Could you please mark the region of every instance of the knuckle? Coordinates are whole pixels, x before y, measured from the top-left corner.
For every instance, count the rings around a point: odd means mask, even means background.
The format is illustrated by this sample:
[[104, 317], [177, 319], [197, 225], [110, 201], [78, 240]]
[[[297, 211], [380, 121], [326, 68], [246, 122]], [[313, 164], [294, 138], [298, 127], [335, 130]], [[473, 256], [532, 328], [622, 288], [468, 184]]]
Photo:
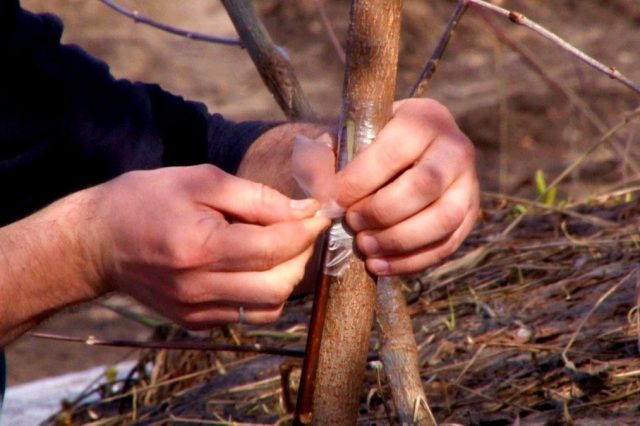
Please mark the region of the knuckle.
[[445, 259], [449, 256], [454, 253], [461, 243], [461, 240], [455, 238], [451, 238], [447, 240], [447, 241], [434, 251], [434, 254], [436, 258], [434, 262], [439, 262]]
[[443, 205], [442, 207], [440, 215], [441, 226], [447, 230], [452, 231], [460, 227], [465, 217], [465, 209], [458, 205], [453, 203], [449, 203], [451, 204]]
[[384, 226], [390, 224], [393, 213], [393, 207], [387, 205], [381, 202], [376, 202], [375, 195], [372, 201], [366, 210], [363, 210], [363, 215], [366, 219], [365, 220], [369, 223], [374, 226]]
[[269, 312], [265, 315], [265, 318], [266, 322], [273, 322], [277, 321], [282, 314], [283, 309], [283, 305], [279, 305], [281, 306], [277, 309]]
[[173, 295], [176, 301], [183, 305], [191, 305], [199, 302], [199, 296], [192, 285], [190, 286], [183, 283], [179, 283], [174, 286]]
[[438, 191], [443, 185], [443, 176], [441, 171], [434, 165], [427, 163], [422, 163], [417, 168], [416, 173], [412, 181], [413, 191], [419, 194], [424, 194], [432, 196], [436, 196]]
[[199, 263], [200, 254], [195, 245], [182, 235], [172, 235], [167, 238], [164, 250], [168, 265], [171, 269], [182, 270], [191, 268]]
[[394, 234], [392, 235], [387, 235], [386, 238], [379, 238], [380, 250], [384, 253], [390, 253], [388, 254], [397, 253], [404, 253], [408, 251], [410, 247], [400, 235]]
[[475, 164], [476, 157], [476, 153], [474, 145], [471, 141], [464, 133], [460, 132], [460, 136], [456, 140], [458, 141], [457, 146], [459, 152], [459, 156], [463, 164]]
[[268, 292], [265, 298], [264, 302], [269, 305], [279, 305], [285, 302], [289, 297], [293, 289], [293, 286], [283, 281], [276, 281], [272, 279], [266, 281], [269, 288]]
[[298, 270], [295, 267], [295, 270], [279, 273], [271, 272], [266, 275], [264, 285], [268, 290], [264, 302], [270, 305], [280, 305], [287, 301], [296, 285], [302, 278], [304, 273], [304, 269]]
[[362, 183], [356, 177], [343, 175], [339, 173], [337, 176], [336, 187], [338, 192], [337, 195], [337, 200], [339, 204], [346, 206], [350, 206], [358, 200], [367, 195]]
[[256, 236], [253, 242], [255, 253], [256, 269], [260, 271], [266, 271], [277, 265], [277, 255], [273, 248], [274, 243], [269, 235], [262, 235], [260, 236]]
[[225, 173], [217, 167], [211, 164], [199, 164], [201, 165], [192, 166], [194, 171], [202, 174], [202, 179], [208, 179], [216, 181], [224, 177]]
[[253, 194], [253, 198], [256, 214], [264, 209], [265, 206], [271, 206], [275, 204], [275, 191], [266, 185], [262, 183], [255, 182], [251, 182], [251, 190]]

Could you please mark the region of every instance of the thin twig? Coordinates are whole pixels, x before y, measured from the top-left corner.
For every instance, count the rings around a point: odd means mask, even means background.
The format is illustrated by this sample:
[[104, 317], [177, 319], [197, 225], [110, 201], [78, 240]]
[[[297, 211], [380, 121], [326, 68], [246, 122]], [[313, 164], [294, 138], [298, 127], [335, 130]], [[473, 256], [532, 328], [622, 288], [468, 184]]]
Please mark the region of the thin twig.
[[425, 64], [418, 79], [414, 84], [410, 92], [409, 97], [419, 97], [423, 96], [427, 89], [428, 81], [435, 72], [438, 64], [444, 53], [448, 44], [452, 34], [462, 16], [467, 9], [468, 4], [468, 0], [458, 0], [457, 4], [444, 29], [431, 56]]
[[30, 336], [43, 339], [62, 341], [77, 343], [83, 343], [90, 346], [98, 346], [121, 347], [149, 349], [187, 350], [210, 351], [226, 351], [242, 353], [254, 353], [295, 357], [299, 358], [304, 357], [304, 351], [302, 350], [270, 347], [259, 344], [246, 345], [226, 344], [217, 344], [199, 341], [176, 341], [172, 342], [152, 341], [147, 342], [128, 340], [106, 340], [100, 339], [90, 336], [86, 339], [49, 333], [40, 333], [34, 332], [29, 334]]
[[185, 37], [194, 40], [226, 45], [241, 46], [241, 42], [238, 38], [234, 38], [218, 36], [192, 31], [176, 27], [156, 20], [140, 14], [137, 10], [130, 10], [120, 5], [113, 0], [99, 0], [104, 4], [119, 13], [132, 19], [136, 23], [141, 23], [166, 32], [176, 35]]
[[529, 19], [521, 13], [514, 11], [508, 10], [488, 2], [481, 0], [465, 0], [469, 5], [487, 10], [507, 18], [513, 23], [524, 26], [539, 35], [545, 38], [593, 68], [620, 82], [637, 93], [640, 93], [640, 84], [634, 82], [625, 76], [613, 66], [607, 66], [596, 60], [546, 28]]
[[346, 55], [344, 50], [335, 32], [332, 24], [327, 15], [325, 6], [323, 0], [314, 0], [318, 13], [321, 22], [330, 40], [332, 45], [342, 64], [345, 65], [346, 63]]
[[[582, 115], [591, 126], [601, 134], [607, 132], [607, 125], [578, 95], [575, 91], [560, 82], [545, 69], [544, 65], [537, 60], [534, 54], [521, 44], [511, 38], [485, 13], [480, 13], [479, 15], [496, 37], [520, 56], [524, 63], [530, 67], [551, 89], [557, 91], [567, 98], [576, 111]], [[622, 161], [630, 166], [637, 175], [640, 175], [640, 167], [616, 144], [609, 144], [613, 153], [619, 157]]]

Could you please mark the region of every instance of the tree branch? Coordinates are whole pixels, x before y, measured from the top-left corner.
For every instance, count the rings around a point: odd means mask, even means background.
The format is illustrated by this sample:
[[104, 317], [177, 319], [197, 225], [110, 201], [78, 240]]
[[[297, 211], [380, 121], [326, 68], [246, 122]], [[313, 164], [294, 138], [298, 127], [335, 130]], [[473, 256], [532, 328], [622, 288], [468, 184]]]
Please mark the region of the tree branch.
[[414, 84], [410, 92], [409, 97], [421, 97], [426, 92], [428, 81], [435, 72], [438, 64], [444, 53], [447, 47], [451, 37], [458, 23], [468, 6], [468, 0], [458, 0], [457, 4], [440, 36], [435, 48], [432, 54], [425, 64], [418, 79]]
[[250, 56], [265, 84], [271, 92], [288, 119], [306, 120], [313, 121], [316, 117], [309, 102], [304, 94], [287, 55], [283, 48], [275, 45], [261, 21], [257, 17], [255, 11], [250, 0], [221, 0], [237, 31], [243, 44]]
[[566, 41], [557, 35], [518, 12], [508, 10], [482, 0], [464, 0], [470, 5], [474, 7], [490, 11], [506, 18], [510, 21], [516, 24], [521, 25], [529, 29], [550, 41], [554, 44], [593, 68], [618, 81], [634, 91], [640, 94], [640, 84], [634, 82], [625, 76], [613, 66], [607, 66], [601, 63]]
[[225, 351], [241, 353], [255, 353], [284, 356], [300, 358], [304, 357], [304, 350], [271, 347], [258, 344], [247, 345], [225, 344], [216, 344], [203, 341], [147, 341], [147, 342], [128, 340], [109, 340], [99, 339], [92, 336], [83, 339], [75, 337], [48, 333], [41, 333], [33, 332], [28, 334], [36, 338], [77, 343], [83, 343], [90, 346], [97, 346], [120, 347], [143, 349], [193, 350], [200, 351]]
[[99, 0], [104, 4], [119, 13], [134, 20], [135, 23], [141, 23], [166, 32], [176, 35], [185, 37], [194, 40], [227, 45], [240, 46], [242, 42], [237, 38], [231, 38], [211, 35], [203, 33], [191, 31], [166, 24], [140, 14], [136, 9], [132, 11], [120, 5], [113, 0]]

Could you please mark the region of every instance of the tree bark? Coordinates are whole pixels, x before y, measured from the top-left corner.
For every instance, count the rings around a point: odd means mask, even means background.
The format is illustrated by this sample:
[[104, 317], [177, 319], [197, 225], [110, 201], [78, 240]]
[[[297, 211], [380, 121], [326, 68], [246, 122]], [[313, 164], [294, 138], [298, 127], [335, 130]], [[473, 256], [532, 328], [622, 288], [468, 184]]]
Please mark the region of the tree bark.
[[[338, 148], [338, 168], [344, 167], [351, 158], [369, 145], [390, 117], [395, 90], [402, 0], [353, 0], [351, 7], [351, 21], [347, 46], [347, 62], [343, 92], [342, 131]], [[366, 272], [363, 262], [352, 252], [346, 260], [346, 265], [338, 275], [331, 277], [327, 310], [320, 349], [313, 401], [312, 424], [351, 425], [356, 423], [359, 403], [365, 369], [375, 302], [376, 288], [373, 278]], [[339, 235], [343, 223], [339, 222], [333, 225]], [[335, 233], [330, 238], [328, 246], [332, 246]]]

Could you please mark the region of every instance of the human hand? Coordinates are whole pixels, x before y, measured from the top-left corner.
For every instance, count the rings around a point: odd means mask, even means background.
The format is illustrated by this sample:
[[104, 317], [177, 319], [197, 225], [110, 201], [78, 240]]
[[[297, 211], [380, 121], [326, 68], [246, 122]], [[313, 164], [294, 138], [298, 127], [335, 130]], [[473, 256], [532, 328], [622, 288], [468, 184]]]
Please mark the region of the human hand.
[[393, 117], [380, 132], [372, 145], [364, 150], [335, 177], [336, 199], [340, 205], [349, 206], [346, 213], [347, 224], [356, 232], [356, 245], [366, 259], [366, 267], [376, 275], [390, 275], [415, 273], [441, 260], [455, 251], [472, 228], [479, 210], [479, 190], [473, 145], [457, 126], [447, 109], [433, 100], [421, 99], [409, 99], [394, 103]]
[[103, 274], [113, 287], [128, 293], [176, 322], [189, 328], [201, 328], [239, 320], [239, 307], [243, 307], [246, 321], [252, 323], [271, 322], [279, 316], [283, 305], [302, 276], [316, 237], [330, 224], [327, 219], [313, 216], [318, 207], [316, 200], [293, 201], [269, 187], [230, 175], [213, 166], [198, 166], [131, 172], [96, 188], [100, 191], [96, 219], [103, 244], [99, 257]]

